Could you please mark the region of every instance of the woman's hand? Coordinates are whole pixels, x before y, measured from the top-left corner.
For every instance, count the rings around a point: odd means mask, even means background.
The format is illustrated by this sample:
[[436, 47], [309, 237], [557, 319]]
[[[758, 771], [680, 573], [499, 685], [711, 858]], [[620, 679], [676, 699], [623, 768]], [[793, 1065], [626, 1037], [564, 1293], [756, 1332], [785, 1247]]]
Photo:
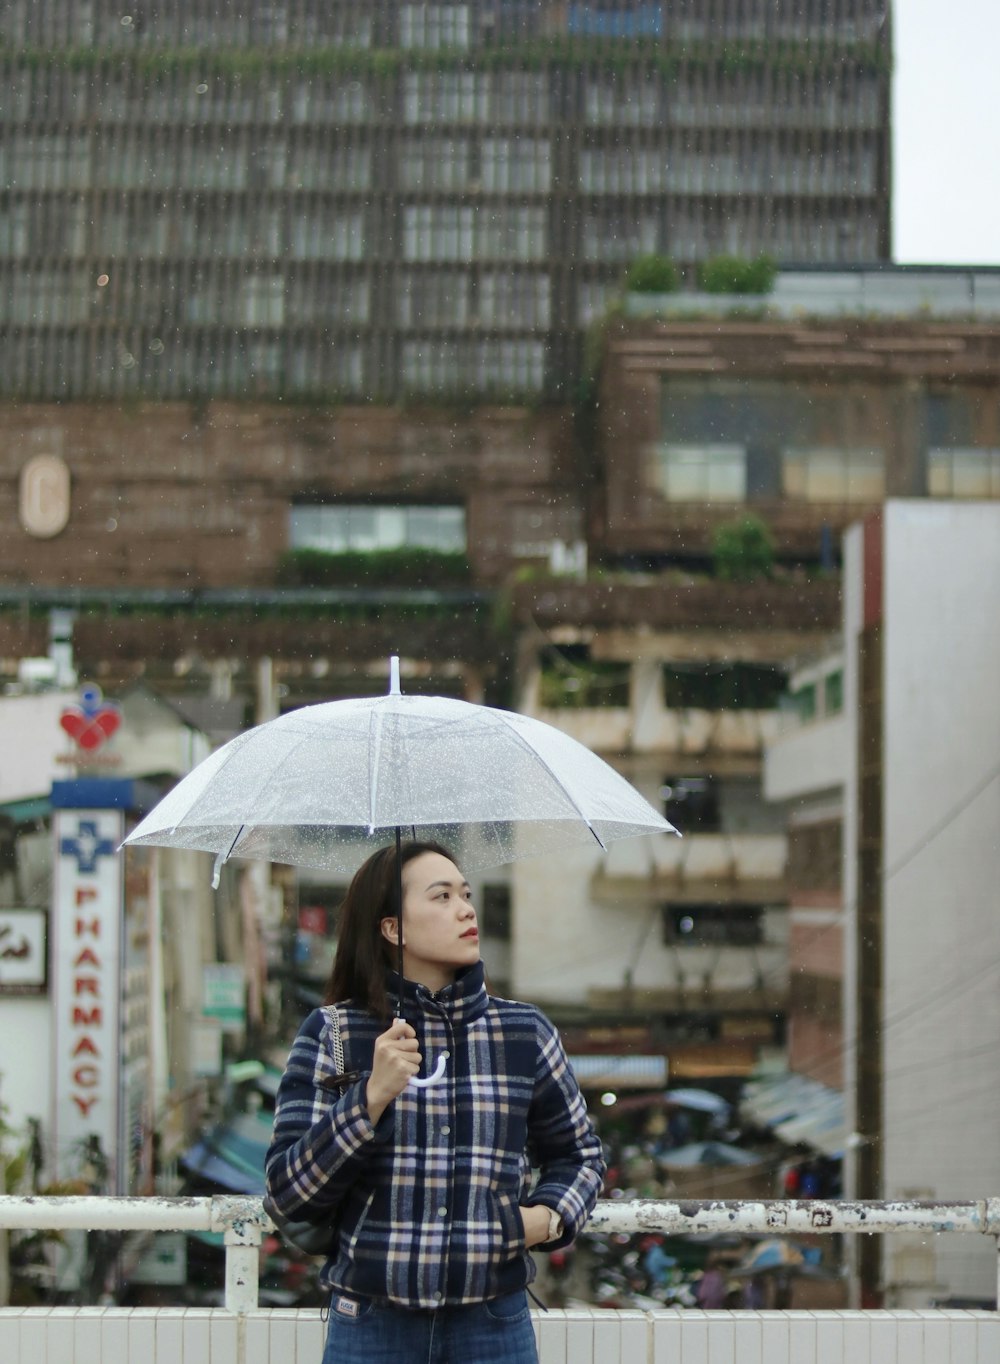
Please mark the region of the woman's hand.
[[520, 1210], [524, 1231], [526, 1250], [543, 1243], [549, 1238], [550, 1210], [546, 1205], [528, 1205], [521, 1206]]
[[404, 1020], [397, 1017], [386, 1031], [376, 1039], [372, 1071], [366, 1085], [366, 1100], [371, 1122], [375, 1125], [388, 1106], [405, 1088], [410, 1078], [418, 1073], [422, 1061], [414, 1029]]

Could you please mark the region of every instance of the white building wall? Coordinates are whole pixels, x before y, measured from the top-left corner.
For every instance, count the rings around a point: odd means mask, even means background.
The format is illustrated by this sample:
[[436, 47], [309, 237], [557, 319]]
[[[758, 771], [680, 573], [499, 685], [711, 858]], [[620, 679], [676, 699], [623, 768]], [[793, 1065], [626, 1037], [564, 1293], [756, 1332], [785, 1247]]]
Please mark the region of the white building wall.
[[[842, 895], [844, 992], [842, 1002], [843, 1008], [845, 1124], [849, 1135], [857, 1132], [857, 1108], [856, 1103], [858, 1019], [856, 987], [857, 971], [857, 923], [858, 745], [859, 711], [858, 637], [863, 621], [863, 530], [856, 524], [845, 534], [843, 545], [844, 702], [845, 731], [844, 766]], [[845, 1197], [856, 1197], [856, 1147], [849, 1136], [843, 1162], [843, 1185]], [[849, 1263], [854, 1264], [858, 1243], [851, 1237], [847, 1249]]]
[[829, 790], [841, 793], [845, 779], [849, 721], [843, 713], [833, 717], [807, 722], [782, 734], [768, 745], [765, 758], [763, 787], [765, 799], [769, 801], [791, 800]]
[[0, 698], [0, 803], [48, 795], [53, 780], [65, 779], [73, 770], [57, 760], [57, 755], [70, 753], [72, 743], [60, 726], [60, 714], [67, 706], [78, 702], [78, 692], [52, 692]]
[[[1000, 505], [897, 502], [886, 505], [884, 528], [884, 935], [885, 1197], [969, 1198], [1000, 1194], [1000, 1086], [996, 1081], [1000, 1047]], [[996, 1251], [989, 1239], [955, 1237], [935, 1240], [936, 1282], [943, 1293], [989, 1297], [996, 1289]], [[914, 1267], [895, 1240], [887, 1251], [887, 1306], [907, 1305], [905, 1284]]]
[[4, 1040], [0, 1050], [0, 1102], [5, 1107], [4, 1119], [18, 1134], [24, 1134], [28, 1117], [37, 1118], [47, 1128], [51, 1099], [51, 1070], [49, 1062], [52, 1045], [50, 1002], [47, 996], [15, 996], [0, 998], [0, 1035]]
[[[607, 893], [594, 894], [603, 877], [625, 872], [624, 852], [645, 857], [647, 874], [656, 871], [663, 853], [683, 846], [681, 840], [667, 834], [612, 846], [608, 854], [578, 850], [566, 855], [512, 863], [511, 878], [514, 918], [512, 936], [512, 992], [517, 996], [548, 1003], [584, 1004], [590, 990], [621, 990], [627, 983], [639, 991], [699, 987], [707, 979], [716, 991], [752, 991], [761, 973], [772, 991], [787, 988], [787, 911], [779, 908], [765, 916], [765, 944], [755, 948], [663, 944], [661, 910], [639, 877], [634, 878], [635, 894], [621, 893], [622, 882], [609, 881]], [[784, 838], [775, 840], [782, 854], [773, 858], [778, 875], [784, 863]], [[715, 840], [684, 840], [691, 846]], [[767, 845], [770, 841], [758, 838], [747, 843]]]
[[[787, 989], [787, 911], [778, 907], [765, 916], [764, 944], [753, 947], [664, 944], [660, 902], [671, 900], [670, 884], [744, 883], [750, 900], [755, 882], [764, 901], [784, 876], [788, 841], [778, 822], [734, 781], [724, 791], [726, 833], [628, 839], [611, 845], [607, 851], [578, 849], [566, 855], [513, 863], [511, 869], [512, 926], [511, 993], [547, 1004], [585, 1004], [590, 990], [701, 988], [706, 981], [716, 992], [754, 991], [762, 976], [770, 992]], [[627, 754], [633, 761], [630, 779], [652, 805], [659, 807], [661, 783], [668, 770], [684, 770], [688, 757], [757, 757], [779, 728], [777, 711], [732, 711], [668, 710], [661, 685], [662, 658], [657, 655], [632, 661], [629, 708], [546, 709], [538, 706], [537, 668], [527, 674], [518, 709], [558, 728], [604, 757]]]

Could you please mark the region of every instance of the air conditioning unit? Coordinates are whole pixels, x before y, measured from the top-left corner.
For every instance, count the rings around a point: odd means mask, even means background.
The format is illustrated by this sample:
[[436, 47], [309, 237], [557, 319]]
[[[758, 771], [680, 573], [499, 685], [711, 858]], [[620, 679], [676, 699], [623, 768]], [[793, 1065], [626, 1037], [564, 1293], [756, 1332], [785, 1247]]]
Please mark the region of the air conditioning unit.
[[561, 540], [555, 540], [551, 542], [549, 553], [549, 567], [553, 575], [573, 577], [580, 580], [585, 580], [587, 571], [587, 548], [585, 540], [578, 540], [568, 543]]
[[18, 681], [26, 691], [40, 691], [54, 687], [57, 681], [58, 667], [54, 659], [47, 657], [31, 657], [18, 660]]

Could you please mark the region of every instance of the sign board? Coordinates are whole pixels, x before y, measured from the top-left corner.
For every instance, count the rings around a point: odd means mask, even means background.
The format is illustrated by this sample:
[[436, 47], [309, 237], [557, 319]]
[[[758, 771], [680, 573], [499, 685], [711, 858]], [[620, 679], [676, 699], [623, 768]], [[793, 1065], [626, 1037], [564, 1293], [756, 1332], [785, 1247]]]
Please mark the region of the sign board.
[[47, 926], [48, 916], [44, 910], [35, 908], [0, 909], [0, 995], [44, 994], [47, 987]]
[[217, 1077], [221, 1075], [223, 1066], [223, 1030], [220, 1021], [212, 1019], [203, 1019], [192, 1023], [189, 1033], [189, 1061], [192, 1075], [199, 1077]]
[[203, 1005], [202, 1012], [205, 1017], [218, 1019], [226, 1030], [239, 1030], [245, 1026], [246, 1012], [246, 978], [243, 966], [225, 963], [208, 964], [203, 967]]
[[108, 1188], [116, 1191], [119, 1136], [119, 1065], [122, 905], [122, 860], [116, 851], [124, 834], [121, 810], [60, 810], [53, 817], [54, 869], [52, 932], [53, 1086], [52, 1125], [59, 1177], [72, 1177], [80, 1173], [82, 1149], [99, 1150], [113, 1172]]
[[20, 476], [19, 501], [20, 521], [25, 531], [34, 537], [48, 539], [58, 535], [68, 523], [71, 506], [71, 482], [69, 467], [58, 455], [46, 453], [33, 457], [22, 468]]
[[581, 1088], [644, 1088], [657, 1089], [666, 1087], [668, 1079], [668, 1059], [662, 1055], [583, 1055], [570, 1057], [570, 1063]]
[[182, 1232], [155, 1233], [152, 1240], [128, 1275], [129, 1282], [165, 1286], [183, 1286], [187, 1281], [187, 1236]]

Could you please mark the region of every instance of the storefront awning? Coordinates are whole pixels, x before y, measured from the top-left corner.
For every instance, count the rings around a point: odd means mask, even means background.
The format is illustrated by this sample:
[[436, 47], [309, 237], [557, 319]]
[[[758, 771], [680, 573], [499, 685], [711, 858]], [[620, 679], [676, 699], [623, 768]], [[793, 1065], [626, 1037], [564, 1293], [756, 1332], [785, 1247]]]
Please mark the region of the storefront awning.
[[790, 1145], [804, 1144], [827, 1156], [836, 1157], [842, 1156], [847, 1136], [845, 1100], [842, 1092], [793, 1072], [782, 1072], [778, 1074], [747, 1081], [739, 1112], [744, 1120], [771, 1129], [780, 1140]]
[[52, 811], [52, 807], [48, 796], [41, 796], [7, 802], [0, 804], [0, 816], [9, 820], [15, 824], [29, 823], [49, 817]]
[[241, 1114], [211, 1130], [181, 1156], [181, 1164], [190, 1174], [235, 1193], [264, 1194], [264, 1164], [271, 1133], [271, 1115]]

